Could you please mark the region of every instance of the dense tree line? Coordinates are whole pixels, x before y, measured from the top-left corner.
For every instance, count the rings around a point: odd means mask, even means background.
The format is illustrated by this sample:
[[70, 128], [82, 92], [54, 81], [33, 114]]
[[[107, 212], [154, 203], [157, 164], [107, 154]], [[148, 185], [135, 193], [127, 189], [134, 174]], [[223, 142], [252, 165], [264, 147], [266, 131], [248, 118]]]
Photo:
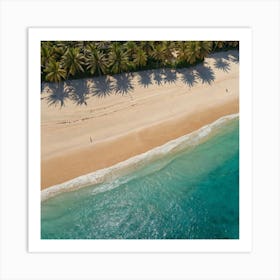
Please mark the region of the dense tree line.
[[41, 77], [42, 81], [59, 82], [63, 80], [104, 75], [110, 75], [125, 72], [129, 72], [147, 69], [152, 69], [164, 67], [173, 68], [187, 67], [203, 61], [209, 53], [222, 50], [235, 49], [239, 47], [239, 41], [41, 41]]

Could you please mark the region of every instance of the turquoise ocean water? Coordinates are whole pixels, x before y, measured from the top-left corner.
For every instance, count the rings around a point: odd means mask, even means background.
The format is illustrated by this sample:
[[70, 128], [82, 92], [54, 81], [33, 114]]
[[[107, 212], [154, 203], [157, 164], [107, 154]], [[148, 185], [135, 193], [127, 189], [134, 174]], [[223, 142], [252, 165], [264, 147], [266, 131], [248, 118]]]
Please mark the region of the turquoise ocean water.
[[181, 151], [168, 153], [160, 159], [155, 160], [135, 171], [120, 177], [110, 182], [88, 187], [76, 191], [60, 194], [41, 203], [41, 239], [48, 239], [239, 239], [239, 118], [234, 118], [220, 125], [194, 144], [187, 146]]

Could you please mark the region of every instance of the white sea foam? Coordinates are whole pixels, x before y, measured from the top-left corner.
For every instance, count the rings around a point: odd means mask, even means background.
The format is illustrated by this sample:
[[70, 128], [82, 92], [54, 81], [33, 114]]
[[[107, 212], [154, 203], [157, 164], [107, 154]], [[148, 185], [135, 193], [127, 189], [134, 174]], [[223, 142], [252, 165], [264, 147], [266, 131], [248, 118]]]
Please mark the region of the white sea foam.
[[[128, 174], [148, 164], [169, 154], [180, 151], [188, 147], [196, 145], [206, 139], [210, 134], [212, 132], [228, 121], [238, 117], [240, 114], [231, 114], [223, 117], [210, 124], [203, 127], [193, 132], [170, 141], [161, 146], [155, 148], [146, 152], [130, 158], [124, 161], [107, 168], [98, 170], [94, 172], [84, 175], [75, 178], [66, 182], [53, 186], [41, 191], [41, 202], [62, 193], [77, 190], [84, 187], [105, 183], [114, 182], [116, 179]], [[115, 184], [110, 184], [113, 189]]]

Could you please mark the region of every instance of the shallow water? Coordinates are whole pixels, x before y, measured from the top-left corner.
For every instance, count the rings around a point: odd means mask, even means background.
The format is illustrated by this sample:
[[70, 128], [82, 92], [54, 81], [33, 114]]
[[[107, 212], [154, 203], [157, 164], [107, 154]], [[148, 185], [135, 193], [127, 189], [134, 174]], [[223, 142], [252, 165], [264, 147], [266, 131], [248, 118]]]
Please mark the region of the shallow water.
[[155, 161], [144, 167], [110, 182], [84, 188], [72, 192], [61, 194], [42, 203], [41, 216], [41, 239], [222, 239], [234, 239], [239, 238], [239, 119], [235, 118], [223, 124], [205, 137], [195, 145], [187, 146], [184, 150], [167, 154], [164, 158]]

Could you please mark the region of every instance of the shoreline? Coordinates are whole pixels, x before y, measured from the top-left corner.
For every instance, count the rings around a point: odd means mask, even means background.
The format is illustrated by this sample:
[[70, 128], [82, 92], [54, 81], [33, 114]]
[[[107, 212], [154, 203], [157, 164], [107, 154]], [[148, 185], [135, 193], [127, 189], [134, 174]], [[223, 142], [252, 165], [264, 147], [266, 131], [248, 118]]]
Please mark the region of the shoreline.
[[[139, 83], [139, 77], [149, 74], [152, 78], [159, 74], [166, 79], [166, 74], [162, 74], [160, 70], [143, 72], [133, 76], [129, 82], [125, 81], [124, 85], [130, 84], [131, 90], [124, 94], [115, 93], [103, 98], [92, 96], [87, 100], [87, 106], [79, 106], [67, 103], [64, 107], [49, 106], [47, 102], [49, 94], [44, 91], [41, 96], [41, 148], [41, 190], [48, 189], [53, 186], [116, 164], [165, 144], [170, 141], [197, 130], [202, 127], [210, 124], [224, 116], [239, 113], [239, 65], [223, 58], [213, 57], [206, 59], [203, 65], [171, 74], [176, 77], [176, 81], [160, 85], [156, 84], [155, 77], [146, 88]], [[228, 72], [215, 68], [216, 59], [223, 59], [224, 63], [228, 63]], [[86, 82], [89, 87], [93, 84], [98, 84], [102, 80], [98, 79], [75, 81], [81, 88]], [[191, 74], [195, 79], [192, 86], [187, 86], [183, 81], [184, 76], [189, 78]], [[214, 77], [212, 82], [203, 82], [201, 75]], [[114, 76], [109, 79], [114, 80]]]
[[41, 202], [45, 201], [62, 193], [74, 191], [94, 185], [106, 183], [110, 180], [119, 178], [139, 169], [146, 165], [173, 153], [177, 153], [185, 149], [190, 146], [197, 145], [210, 135], [215, 130], [229, 121], [239, 117], [239, 113], [226, 115], [209, 124], [203, 126], [196, 130], [172, 140], [145, 152], [134, 156], [125, 160], [103, 169], [100, 169], [90, 173], [82, 175], [68, 181], [52, 186], [41, 191]]
[[[160, 124], [145, 128], [127, 134], [101, 143], [91, 148], [86, 148], [77, 150], [62, 156], [58, 156], [43, 162], [45, 169], [56, 170], [60, 172], [61, 182], [50, 185], [50, 187], [89, 173], [111, 166], [130, 158], [146, 152], [184, 135], [186, 135], [195, 131], [206, 125], [210, 124], [222, 117], [233, 114], [238, 113], [238, 99], [222, 106], [212, 108], [204, 112], [199, 112], [196, 114], [184, 116], [170, 120]], [[79, 165], [69, 165], [64, 163], [77, 161]], [[125, 150], [120, 150], [121, 146], [126, 146]], [[87, 162], [86, 158], [91, 158], [91, 162]], [[105, 155], [106, 151], [110, 151], [112, 152]], [[62, 170], [66, 170], [64, 174], [61, 174]], [[173, 129], [176, 124], [177, 129]], [[199, 120], [196, 118], [199, 114]], [[101, 157], [104, 161], [100, 160]], [[189, 119], [195, 119], [192, 121]]]

